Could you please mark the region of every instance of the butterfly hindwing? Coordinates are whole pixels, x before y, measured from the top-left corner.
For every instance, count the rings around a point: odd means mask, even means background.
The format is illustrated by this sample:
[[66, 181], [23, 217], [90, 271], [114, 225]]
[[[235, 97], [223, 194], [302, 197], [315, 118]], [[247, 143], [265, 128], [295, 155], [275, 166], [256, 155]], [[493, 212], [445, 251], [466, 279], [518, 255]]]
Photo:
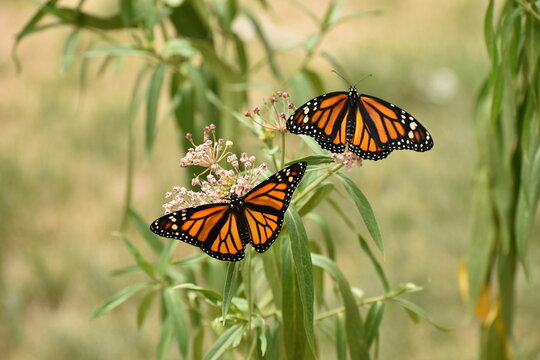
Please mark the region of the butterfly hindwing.
[[305, 172], [307, 166], [307, 162], [298, 162], [283, 169], [258, 185], [247, 194], [243, 200], [245, 207], [245, 212], [244, 212], [250, 235], [250, 242], [257, 252], [265, 252], [276, 239], [280, 232], [283, 222], [285, 213], [288, 207], [294, 192]]
[[359, 111], [363, 117], [368, 118], [367, 124], [373, 137], [378, 145], [387, 150], [399, 150], [408, 149], [421, 152], [429, 150], [433, 147], [433, 141], [428, 131], [410, 114], [404, 110], [382, 99], [367, 95], [360, 95], [358, 100], [359, 104]]
[[159, 218], [151, 224], [150, 229], [158, 235], [165, 237], [177, 239], [198, 247], [211, 256], [220, 260], [235, 261], [241, 260], [244, 256], [244, 245], [241, 238], [238, 226], [238, 221], [237, 217], [231, 210], [228, 203], [221, 204], [209, 204], [180, 210], [163, 216]]

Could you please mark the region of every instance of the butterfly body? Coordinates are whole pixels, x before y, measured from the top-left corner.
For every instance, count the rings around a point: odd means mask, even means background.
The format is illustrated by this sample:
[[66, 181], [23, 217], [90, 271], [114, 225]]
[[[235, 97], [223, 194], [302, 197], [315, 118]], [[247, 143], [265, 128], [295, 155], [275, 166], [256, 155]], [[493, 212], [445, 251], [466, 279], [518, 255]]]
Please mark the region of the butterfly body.
[[364, 159], [377, 160], [385, 158], [394, 150], [409, 149], [417, 151], [427, 151], [433, 147], [433, 141], [429, 133], [414, 117], [404, 110], [384, 100], [369, 95], [359, 94], [355, 88], [351, 87], [348, 92], [334, 92], [322, 95], [309, 101], [297, 109], [287, 120], [287, 129], [292, 133], [312, 136], [322, 148], [335, 153], [342, 153], [347, 149]]
[[294, 191], [302, 178], [307, 166], [306, 162], [299, 162], [283, 169], [259, 184], [245, 195], [241, 197], [232, 192], [228, 199], [228, 202], [209, 204], [183, 209], [163, 216], [155, 220], [150, 226], [150, 230], [160, 236], [177, 239], [198, 247], [211, 256], [220, 260], [231, 261], [241, 260], [244, 256], [245, 246], [249, 243], [260, 253], [265, 252], [278, 237], [283, 223], [285, 213], [288, 207]]

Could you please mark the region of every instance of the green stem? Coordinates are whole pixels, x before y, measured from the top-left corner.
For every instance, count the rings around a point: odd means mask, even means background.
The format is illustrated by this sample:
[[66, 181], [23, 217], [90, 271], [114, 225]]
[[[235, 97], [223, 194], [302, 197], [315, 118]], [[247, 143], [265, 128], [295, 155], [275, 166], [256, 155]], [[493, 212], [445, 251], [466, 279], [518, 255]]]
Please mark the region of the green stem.
[[[373, 297], [358, 301], [357, 306], [365, 306], [377, 302], [386, 301], [396, 297], [402, 294], [408, 290], [404, 286], [399, 288], [391, 291], [382, 295]], [[321, 314], [315, 316], [314, 321], [320, 321], [325, 319], [339, 314], [345, 312], [345, 306], [341, 306]]]
[[281, 132], [281, 165], [282, 169], [285, 163], [285, 132]]
[[336, 164], [336, 165], [332, 167], [325, 173], [311, 183], [299, 193], [296, 197], [297, 201], [292, 201], [296, 206], [296, 204], [298, 200], [304, 198], [307, 194], [315, 189], [318, 185], [341, 169], [344, 165], [345, 164]]
[[130, 120], [128, 127], [128, 149], [127, 170], [127, 174], [125, 198], [124, 209], [123, 215], [120, 227], [120, 231], [124, 234], [127, 229], [131, 205], [134, 171], [134, 151], [135, 145], [133, 125], [133, 121]]

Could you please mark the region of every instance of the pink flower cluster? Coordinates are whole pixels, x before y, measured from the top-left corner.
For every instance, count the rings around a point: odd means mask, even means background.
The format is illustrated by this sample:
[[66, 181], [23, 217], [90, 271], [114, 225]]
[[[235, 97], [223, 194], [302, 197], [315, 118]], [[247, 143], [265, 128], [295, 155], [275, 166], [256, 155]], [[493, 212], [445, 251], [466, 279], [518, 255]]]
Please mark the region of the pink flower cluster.
[[287, 92], [277, 91], [271, 95], [265, 103], [262, 110], [258, 107], [253, 108], [253, 110], [244, 112], [244, 116], [251, 119], [260, 126], [269, 131], [273, 131], [286, 132], [286, 121], [291, 112], [295, 108], [294, 104], [290, 102], [290, 96]]
[[239, 196], [243, 196], [258, 184], [260, 175], [268, 169], [265, 163], [255, 166], [256, 157], [242, 153], [239, 157], [230, 151], [233, 145], [233, 141], [227, 141], [221, 138], [216, 139], [215, 132], [216, 126], [212, 124], [204, 128], [203, 142], [199, 145], [195, 145], [192, 134], [186, 134], [186, 138], [192, 143], [193, 147], [188, 149], [188, 153], [180, 161], [180, 167], [185, 168], [195, 166], [206, 168], [192, 179], [191, 183], [193, 187], [198, 187], [200, 191], [189, 190], [184, 187], [173, 187], [172, 191], [166, 193], [165, 197], [171, 200], [163, 205], [166, 214], [181, 209], [206, 204], [224, 202], [231, 193], [235, 193]]
[[361, 158], [355, 154], [347, 150], [345, 152], [340, 154], [332, 153], [331, 155], [335, 163], [340, 164], [344, 164], [345, 168], [345, 170], [349, 171], [352, 167], [358, 167], [362, 165], [362, 158]]

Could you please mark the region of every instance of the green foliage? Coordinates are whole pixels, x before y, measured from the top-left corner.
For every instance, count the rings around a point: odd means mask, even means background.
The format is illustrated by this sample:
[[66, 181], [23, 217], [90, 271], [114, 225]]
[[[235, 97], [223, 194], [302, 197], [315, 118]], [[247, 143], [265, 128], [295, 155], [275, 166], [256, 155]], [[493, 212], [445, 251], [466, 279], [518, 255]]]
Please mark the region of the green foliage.
[[476, 178], [475, 215], [468, 261], [469, 297], [470, 308], [475, 309], [481, 323], [480, 359], [508, 359], [512, 357], [510, 346], [515, 308], [515, 284], [519, 263], [526, 274], [528, 270], [527, 252], [540, 194], [540, 116], [539, 112], [540, 96], [540, 15], [537, 3], [519, 0], [515, 1], [506, 1], [495, 21], [495, 1], [490, 1], [486, 12], [484, 34], [491, 65], [487, 79], [479, 94], [477, 127], [480, 156]]
[[[361, 217], [376, 247], [383, 253], [383, 241], [372, 207], [358, 185], [341, 172], [343, 164], [337, 164], [310, 139], [302, 139], [317, 155], [297, 156], [291, 161], [306, 160], [309, 164], [309, 171], [294, 197], [280, 238], [263, 256], [253, 252], [249, 246], [244, 262], [228, 264], [212, 259], [203, 254], [178, 261], [171, 260], [176, 241], [160, 239], [148, 231], [146, 220], [133, 208], [132, 195], [135, 154], [134, 128], [140, 108], [144, 105], [145, 153], [150, 158], [160, 130], [161, 118], [173, 117], [180, 135], [196, 132], [210, 122], [218, 125], [223, 138], [234, 138], [241, 127], [262, 140], [261, 146], [276, 170], [286, 163], [285, 132], [270, 132], [240, 115], [247, 102], [253, 73], [265, 68], [278, 82], [286, 77], [277, 60], [278, 55], [261, 26], [260, 13], [235, 0], [134, 1], [120, 0], [118, 13], [104, 19], [81, 11], [82, 3], [76, 8], [60, 7], [57, 1], [45, 2], [17, 36], [17, 43], [29, 35], [53, 26], [68, 25], [73, 28], [65, 43], [61, 68], [65, 72], [74, 64], [82, 32], [89, 32], [95, 36], [82, 55], [81, 70], [85, 75], [88, 60], [103, 59], [99, 72], [104, 73], [112, 63], [132, 57], [142, 60], [132, 91], [127, 139], [129, 151], [124, 218], [119, 234], [136, 264], [116, 271], [115, 276], [136, 273], [145, 280], [129, 286], [107, 300], [94, 312], [93, 317], [101, 316], [134, 297], [139, 301], [135, 323], [141, 328], [154, 308], [159, 308], [161, 331], [156, 347], [156, 358], [166, 359], [173, 342], [182, 358], [218, 359], [232, 352], [234, 356], [253, 359], [274, 358], [311, 359], [320, 357], [324, 335], [331, 332], [338, 358], [367, 359], [378, 353], [379, 329], [388, 302], [397, 303], [415, 319], [428, 317], [420, 307], [400, 297], [404, 293], [418, 291], [419, 287], [407, 283], [392, 289], [380, 263], [350, 217]], [[329, 218], [318, 213], [322, 204], [332, 208], [347, 223], [350, 242], [359, 239], [361, 252], [353, 255], [371, 260], [384, 293], [370, 298], [365, 297], [363, 291], [352, 287], [335, 261], [334, 239], [328, 228]], [[296, 3], [319, 27], [300, 44], [304, 52], [303, 60], [290, 76], [294, 100], [299, 101], [324, 91], [323, 78], [309, 66], [326, 33], [342, 22], [362, 14], [341, 14], [345, 1], [330, 1], [321, 19], [301, 2]], [[232, 25], [239, 17], [251, 24], [264, 53], [261, 60], [252, 53]], [[303, 224], [313, 222], [321, 229], [322, 239], [314, 238]], [[127, 239], [126, 230], [131, 224], [141, 235], [136, 239]], [[325, 273], [331, 280], [338, 296], [324, 287]], [[342, 67], [327, 53], [324, 57], [337, 69]], [[138, 249], [143, 241], [151, 252], [150, 257]], [[359, 212], [353, 215], [345, 210], [353, 204]], [[129, 34], [128, 40], [117, 35], [120, 29]], [[56, 19], [51, 23], [44, 23], [47, 15]], [[524, 191], [524, 201], [535, 195]], [[351, 201], [344, 197], [342, 187], [346, 191]]]

